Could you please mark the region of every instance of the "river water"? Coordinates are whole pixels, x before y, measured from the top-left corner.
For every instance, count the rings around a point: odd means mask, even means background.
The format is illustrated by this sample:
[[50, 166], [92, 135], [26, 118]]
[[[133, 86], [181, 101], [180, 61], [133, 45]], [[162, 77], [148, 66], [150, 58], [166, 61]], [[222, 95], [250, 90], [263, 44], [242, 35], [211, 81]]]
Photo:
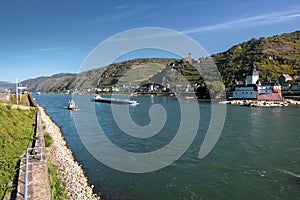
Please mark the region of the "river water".
[[[95, 191], [108, 199], [300, 199], [300, 108], [285, 107], [272, 108], [244, 107], [228, 105], [215, 105], [219, 106], [226, 106], [226, 119], [220, 137], [211, 152], [205, 157], [201, 159], [197, 156], [210, 122], [212, 104], [199, 101], [200, 118], [196, 136], [191, 145], [180, 158], [166, 167], [155, 171], [143, 173], [129, 173], [110, 168], [99, 161], [88, 150], [80, 138], [75, 126], [74, 117], [85, 110], [71, 111], [64, 108], [72, 97], [68, 95], [40, 94], [42, 95], [33, 95], [40, 106], [44, 107], [47, 113], [60, 128], [77, 161], [82, 165], [90, 181], [95, 187]], [[151, 121], [148, 113], [151, 106], [159, 104], [164, 107], [167, 114], [165, 125], [156, 136], [144, 139], [129, 136], [118, 126], [113, 117], [110, 104], [91, 102], [89, 95], [80, 95], [80, 108], [91, 105], [95, 108], [98, 122], [108, 138], [116, 145], [125, 150], [138, 153], [143, 152], [150, 152], [161, 148], [169, 143], [174, 138], [181, 122], [179, 104], [176, 98], [160, 97], [131, 97], [140, 103], [135, 106], [122, 105], [129, 108], [130, 115], [133, 121], [140, 126], [147, 126]], [[105, 145], [91, 143], [93, 149], [106, 149]], [[87, 121], [86, 130], [88, 134], [92, 132]], [[119, 159], [117, 154], [111, 159]], [[187, 119], [192, 122], [197, 119]], [[184, 130], [188, 131], [188, 127]]]

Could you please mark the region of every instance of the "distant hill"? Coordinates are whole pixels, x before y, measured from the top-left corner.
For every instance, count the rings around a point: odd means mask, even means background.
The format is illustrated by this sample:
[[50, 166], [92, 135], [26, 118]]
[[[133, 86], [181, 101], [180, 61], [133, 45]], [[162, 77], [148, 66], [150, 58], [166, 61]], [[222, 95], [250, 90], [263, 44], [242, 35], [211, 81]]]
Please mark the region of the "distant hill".
[[75, 74], [65, 73], [59, 73], [61, 74], [56, 74], [52, 76], [47, 77], [45, 76], [32, 79], [29, 79], [22, 82], [22, 85], [27, 86], [28, 89], [33, 92], [57, 92], [60, 90], [66, 89], [70, 84], [71, 80], [75, 77]]
[[5, 92], [6, 89], [13, 89], [11, 88], [15, 87], [15, 83], [13, 83], [5, 81], [0, 81], [0, 92]]
[[138, 85], [142, 82], [148, 80], [154, 75], [161, 72], [166, 66], [169, 63], [176, 59], [164, 58], [139, 58], [109, 65], [106, 69], [102, 74], [99, 80], [98, 87], [110, 87], [115, 84], [122, 85], [122, 83], [127, 85], [129, 84], [134, 85]]
[[234, 82], [234, 80], [244, 80], [248, 73], [250, 67], [255, 64], [261, 75], [260, 78], [264, 79], [268, 72], [271, 79], [276, 80], [281, 74], [285, 73], [293, 75], [298, 75], [300, 72], [300, 31], [296, 31], [296, 32], [284, 34], [266, 38], [252, 39], [248, 42], [244, 42], [234, 46], [225, 52], [212, 55], [212, 56], [222, 75], [225, 83], [230, 84]]
[[54, 93], [77, 89], [79, 90], [91, 88], [102, 87], [111, 87], [117, 83], [120, 78], [127, 83], [131, 81], [132, 84], [138, 84], [142, 81], [149, 79], [153, 74], [158, 72], [162, 70], [169, 63], [175, 59], [167, 58], [138, 58], [140, 59], [135, 59], [112, 64], [108, 66], [104, 67], [97, 68], [82, 72], [78, 74], [62, 73], [47, 77], [40, 77], [33, 79], [29, 79], [22, 82], [23, 85], [27, 85], [28, 89], [33, 92], [50, 92]]
[[[21, 83], [27, 85], [30, 91], [51, 92], [59, 92], [69, 90], [102, 87], [111, 87], [117, 84], [120, 85], [124, 84], [137, 85], [143, 82], [156, 82], [160, 83], [169, 81], [175, 76], [165, 76], [170, 71], [175, 70], [186, 78], [190, 84], [198, 83], [203, 84], [203, 80], [196, 69], [189, 64], [186, 64], [184, 59], [156, 58], [141, 58], [112, 64], [108, 66], [90, 70], [76, 74], [58, 74], [48, 77], [41, 77], [34, 79], [30, 79]], [[252, 39], [234, 46], [225, 52], [215, 54], [211, 56], [218, 68], [223, 78], [225, 84], [231, 84], [238, 80], [244, 80], [248, 74], [251, 67], [255, 64], [260, 73], [260, 78], [264, 79], [267, 73], [271, 79], [276, 80], [280, 75], [284, 73], [292, 75], [299, 75], [300, 71], [300, 31], [284, 34], [266, 38]], [[209, 59], [205, 59], [200, 62], [199, 67], [205, 68], [210, 63]], [[192, 62], [199, 63], [197, 60]]]

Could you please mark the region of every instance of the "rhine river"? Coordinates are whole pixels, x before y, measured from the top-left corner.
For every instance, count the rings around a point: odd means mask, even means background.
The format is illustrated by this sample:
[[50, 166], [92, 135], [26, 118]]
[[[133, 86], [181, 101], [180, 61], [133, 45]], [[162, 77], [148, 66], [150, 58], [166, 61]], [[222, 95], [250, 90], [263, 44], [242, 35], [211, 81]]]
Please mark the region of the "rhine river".
[[[64, 108], [72, 96], [66, 95], [40, 94], [42, 95], [33, 95], [40, 106], [44, 107], [47, 113], [60, 128], [64, 137], [78, 162], [82, 165], [91, 184], [95, 185], [95, 192], [101, 193], [104, 198], [111, 199], [171, 199], [300, 199], [300, 108], [286, 107], [269, 108], [247, 107], [228, 105], [215, 105], [219, 106], [227, 106], [225, 123], [219, 139], [210, 153], [206, 157], [199, 159], [198, 154], [210, 121], [211, 111], [211, 103], [199, 102], [200, 118], [196, 136], [191, 145], [180, 158], [165, 168], [155, 171], [144, 173], [129, 173], [110, 168], [98, 161], [85, 147], [76, 130], [74, 117], [85, 110], [71, 111]], [[165, 123], [161, 130], [155, 136], [143, 139], [127, 135], [117, 124], [113, 117], [110, 104], [91, 102], [89, 95], [79, 95], [80, 101], [79, 108], [92, 105], [95, 109], [98, 122], [108, 138], [117, 146], [131, 152], [150, 152], [161, 148], [169, 143], [175, 135], [181, 122], [179, 104], [176, 98], [160, 97], [131, 97], [140, 103], [135, 106], [129, 106], [130, 115], [133, 121], [140, 126], [146, 126], [150, 123], [149, 110], [152, 105], [162, 105], [167, 115]], [[85, 131], [89, 134], [95, 134], [87, 122]], [[92, 146], [94, 149], [107, 147], [100, 144]], [[192, 121], [196, 119], [187, 119]]]

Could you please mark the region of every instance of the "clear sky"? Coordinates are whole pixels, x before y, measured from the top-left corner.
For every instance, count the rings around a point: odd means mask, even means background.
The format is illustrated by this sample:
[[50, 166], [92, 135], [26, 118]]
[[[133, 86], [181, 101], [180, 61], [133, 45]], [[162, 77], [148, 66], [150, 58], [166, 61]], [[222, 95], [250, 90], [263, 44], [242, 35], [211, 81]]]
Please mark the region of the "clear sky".
[[205, 48], [209, 54], [225, 51], [233, 45], [246, 41], [252, 38], [266, 37], [300, 30], [300, 0], [188, 0], [184, 1], [180, 0], [173, 1], [167, 0], [89, 0], [85, 1], [67, 0], [28, 0], [24, 1], [14, 0], [0, 0], [0, 81], [15, 81], [16, 77], [20, 80], [42, 76], [47, 76], [62, 72], [77, 73], [81, 64], [90, 51], [102, 41], [115, 34], [135, 28], [150, 27], [157, 27], [173, 29], [186, 34], [195, 40]]

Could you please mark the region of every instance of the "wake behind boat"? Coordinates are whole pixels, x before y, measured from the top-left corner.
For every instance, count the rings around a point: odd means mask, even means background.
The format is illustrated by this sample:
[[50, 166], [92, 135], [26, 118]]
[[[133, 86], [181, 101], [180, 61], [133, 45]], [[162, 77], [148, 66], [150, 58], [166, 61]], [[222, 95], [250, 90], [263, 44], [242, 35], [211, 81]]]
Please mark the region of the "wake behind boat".
[[91, 99], [92, 101], [106, 103], [121, 104], [125, 104], [136, 105], [139, 103], [136, 101], [123, 99], [107, 98], [101, 97], [100, 95], [96, 95], [93, 99]]

